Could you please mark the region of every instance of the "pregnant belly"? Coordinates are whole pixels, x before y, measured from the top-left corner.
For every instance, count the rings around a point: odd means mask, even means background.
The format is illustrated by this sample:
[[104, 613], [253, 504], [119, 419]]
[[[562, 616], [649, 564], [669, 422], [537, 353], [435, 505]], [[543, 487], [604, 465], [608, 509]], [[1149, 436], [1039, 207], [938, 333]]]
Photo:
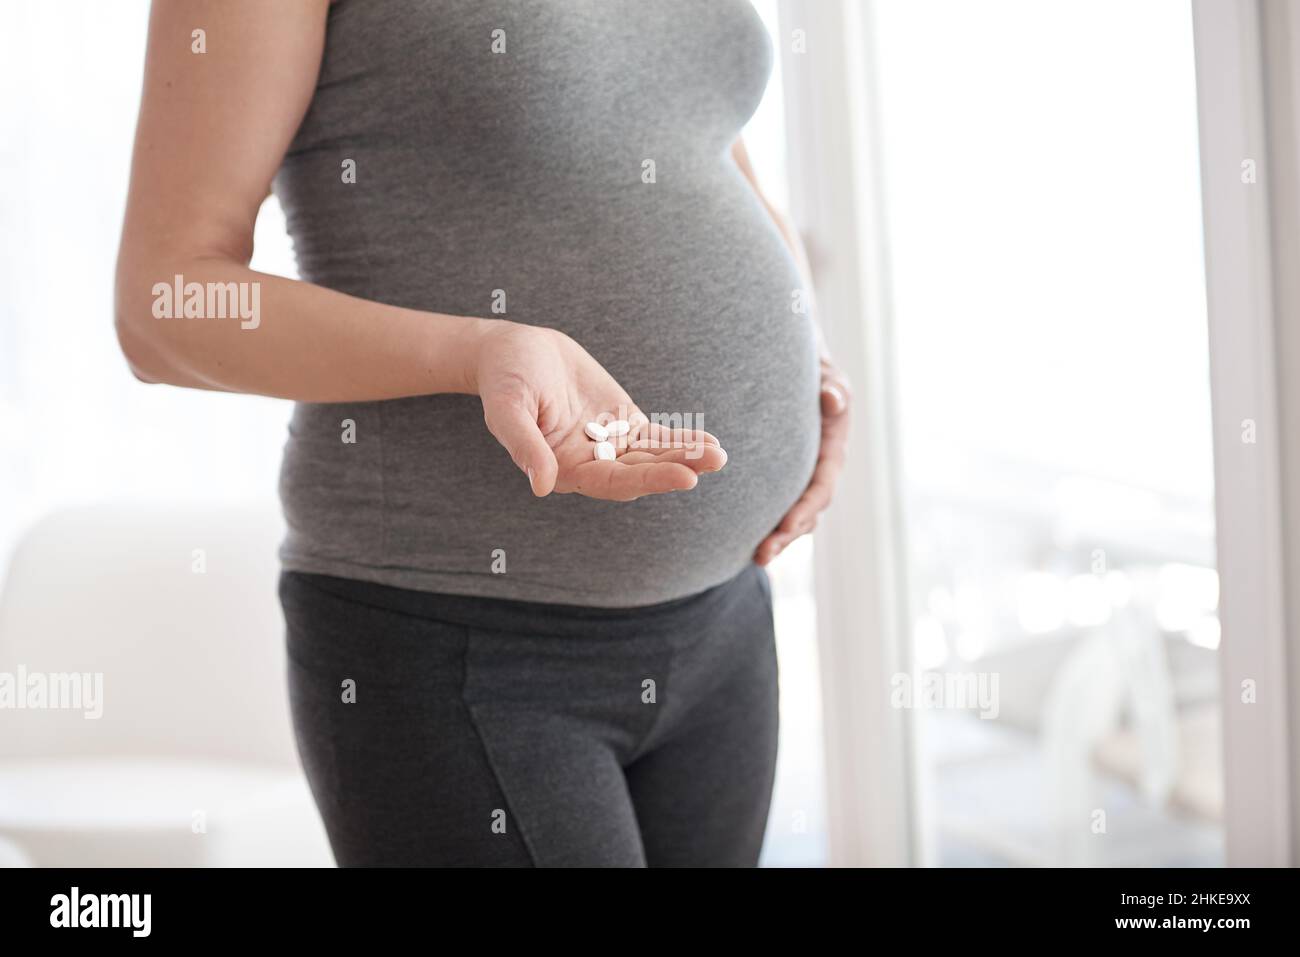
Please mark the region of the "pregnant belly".
[[[351, 407], [302, 405], [297, 410], [281, 483], [292, 534], [285, 547], [286, 564], [306, 570], [332, 570], [309, 556], [327, 556], [333, 571], [402, 586], [537, 601], [617, 607], [653, 604], [702, 591], [735, 575], [805, 487], [815, 460], [819, 437], [817, 365], [811, 319], [791, 308], [800, 280], [787, 250], [763, 209], [736, 176], [633, 196], [616, 209], [557, 210], [520, 203], [499, 224], [428, 232], [429, 258], [380, 260], [369, 266], [405, 304], [443, 312], [489, 315], [493, 295], [505, 302], [506, 318], [566, 331], [604, 365], [645, 411], [717, 434], [730, 457], [722, 473], [704, 475], [695, 491], [610, 504], [572, 495], [533, 499], [525, 480], [485, 429], [477, 398], [431, 396]], [[369, 452], [339, 442], [340, 420], [351, 417], [358, 436], [371, 433]]]

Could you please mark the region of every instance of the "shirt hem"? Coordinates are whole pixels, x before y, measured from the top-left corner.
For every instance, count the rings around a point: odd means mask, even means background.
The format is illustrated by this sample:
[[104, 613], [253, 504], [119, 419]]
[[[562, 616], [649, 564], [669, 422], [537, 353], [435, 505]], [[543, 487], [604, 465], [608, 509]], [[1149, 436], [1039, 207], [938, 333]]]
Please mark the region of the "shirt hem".
[[504, 574], [452, 573], [396, 566], [372, 566], [352, 560], [280, 554], [283, 571], [324, 575], [415, 591], [515, 601], [606, 608], [642, 608], [690, 597], [730, 580], [740, 569], [713, 576], [686, 589], [634, 595], [632, 603], [617, 600], [618, 596], [524, 580]]

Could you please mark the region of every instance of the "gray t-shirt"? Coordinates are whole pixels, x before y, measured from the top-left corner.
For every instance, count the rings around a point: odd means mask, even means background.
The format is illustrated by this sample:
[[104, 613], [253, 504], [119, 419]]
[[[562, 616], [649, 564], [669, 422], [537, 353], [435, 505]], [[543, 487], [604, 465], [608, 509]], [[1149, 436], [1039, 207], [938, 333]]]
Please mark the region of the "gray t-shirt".
[[818, 374], [812, 320], [801, 307], [800, 278], [782, 238], [730, 156], [729, 147], [760, 100], [772, 64], [771, 42], [749, 0], [342, 0], [330, 12], [324, 59], [314, 99], [275, 180], [304, 279], [366, 299], [433, 312], [494, 317], [562, 330], [584, 346], [644, 409], [715, 433], [730, 456], [723, 472], [703, 475], [695, 490], [614, 504], [571, 494], [534, 499], [525, 478], [486, 429], [477, 397], [437, 395], [368, 403], [296, 405], [282, 469], [281, 496], [290, 531], [281, 551], [285, 568], [421, 590], [602, 607], [628, 607], [662, 602], [702, 591], [734, 576], [807, 485], [819, 443]]

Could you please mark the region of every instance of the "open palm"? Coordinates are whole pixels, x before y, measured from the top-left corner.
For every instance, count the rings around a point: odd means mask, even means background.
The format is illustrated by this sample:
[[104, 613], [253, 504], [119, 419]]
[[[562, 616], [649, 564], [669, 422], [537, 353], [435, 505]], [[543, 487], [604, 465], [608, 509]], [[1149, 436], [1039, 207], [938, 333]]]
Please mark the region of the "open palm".
[[[555, 330], [505, 322], [493, 328], [480, 351], [476, 380], [487, 426], [529, 479], [535, 495], [573, 492], [601, 499], [627, 501], [651, 494], [692, 489], [700, 473], [719, 471], [727, 458], [716, 437], [700, 430], [668, 429], [650, 421], [609, 373], [574, 340]], [[620, 419], [630, 423], [628, 435], [609, 439], [617, 447], [615, 460], [596, 460], [593, 441], [584, 431], [588, 422], [603, 424]]]

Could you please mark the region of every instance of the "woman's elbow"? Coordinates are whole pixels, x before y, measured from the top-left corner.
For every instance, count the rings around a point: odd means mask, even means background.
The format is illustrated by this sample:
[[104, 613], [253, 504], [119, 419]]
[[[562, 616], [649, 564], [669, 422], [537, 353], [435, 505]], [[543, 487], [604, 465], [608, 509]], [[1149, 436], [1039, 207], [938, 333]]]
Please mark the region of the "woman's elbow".
[[119, 347], [133, 376], [140, 382], [148, 384], [156, 384], [163, 380], [152, 369], [153, 358], [142, 341], [142, 335], [135, 321], [119, 313], [115, 319], [115, 328]]
[[153, 317], [148, 306], [137, 297], [128, 295], [126, 290], [132, 287], [128, 277], [119, 272], [114, 300], [114, 327], [119, 348], [135, 378], [143, 383], [154, 384], [165, 381], [165, 372], [155, 333], [149, 326], [149, 319]]

